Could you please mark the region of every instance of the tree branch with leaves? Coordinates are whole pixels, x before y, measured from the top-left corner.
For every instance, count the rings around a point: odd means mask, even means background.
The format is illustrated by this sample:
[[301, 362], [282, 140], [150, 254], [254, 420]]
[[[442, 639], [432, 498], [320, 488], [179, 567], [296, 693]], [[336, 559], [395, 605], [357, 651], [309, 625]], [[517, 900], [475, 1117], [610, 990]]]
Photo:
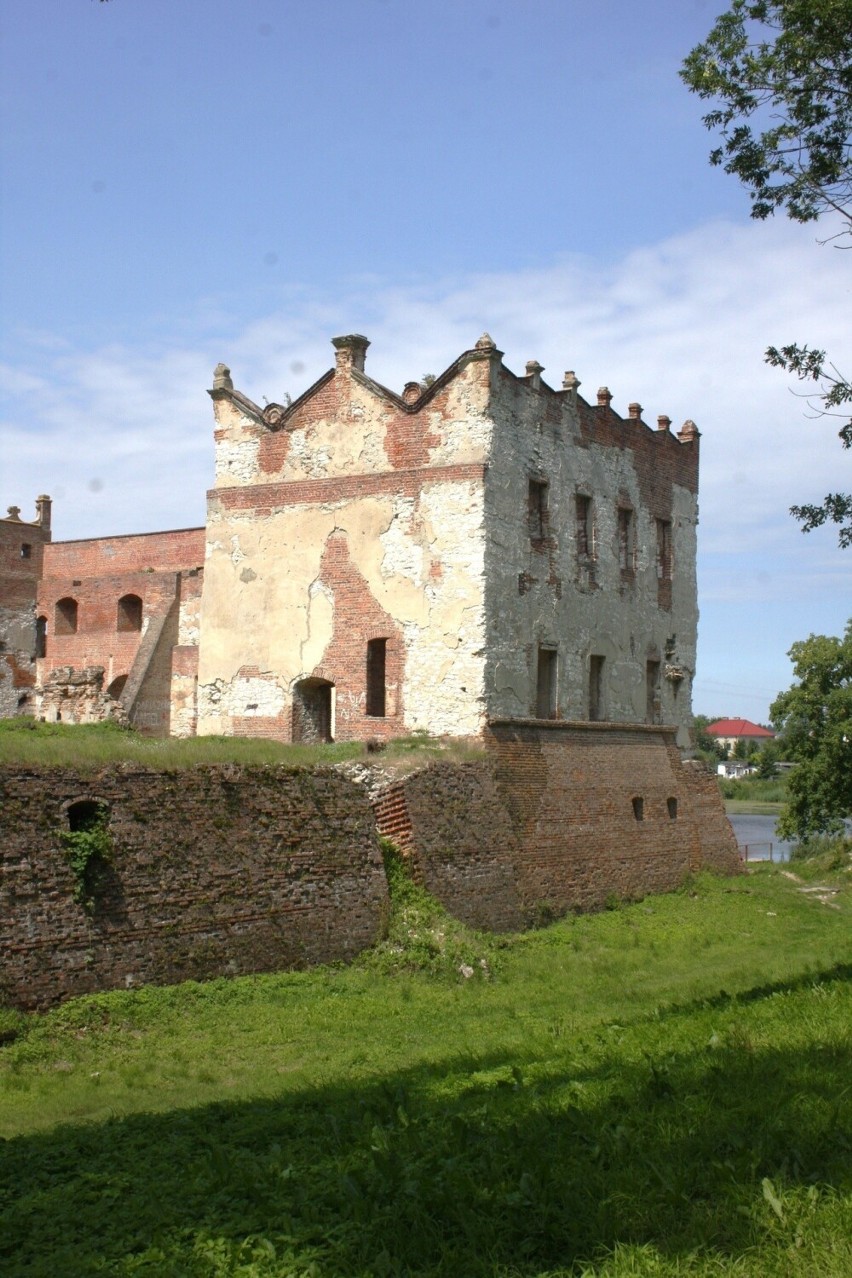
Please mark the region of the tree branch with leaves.
[[[718, 18], [706, 40], [694, 48], [684, 62], [680, 77], [702, 99], [720, 103], [703, 117], [705, 126], [720, 133], [720, 144], [711, 151], [709, 160], [740, 180], [750, 197], [752, 217], [763, 220], [781, 209], [794, 221], [805, 223], [830, 215], [840, 219], [841, 231], [830, 238], [841, 248], [852, 248], [852, 0], [733, 0], [730, 9]], [[827, 360], [826, 352], [795, 343], [767, 349], [766, 362], [814, 385], [812, 402], [819, 414], [846, 418], [838, 434], [845, 449], [852, 446], [852, 420], [837, 411], [852, 402], [852, 382]], [[833, 493], [819, 503], [791, 507], [805, 532], [829, 522], [839, 524], [839, 545], [852, 547], [852, 494]]]

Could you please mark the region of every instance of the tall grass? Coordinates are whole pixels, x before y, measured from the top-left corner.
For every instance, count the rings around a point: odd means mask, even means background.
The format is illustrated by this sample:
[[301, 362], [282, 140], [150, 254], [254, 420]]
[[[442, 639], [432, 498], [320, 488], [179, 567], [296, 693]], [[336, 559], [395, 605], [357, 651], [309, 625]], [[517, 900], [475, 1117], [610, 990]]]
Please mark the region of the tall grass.
[[[119, 762], [166, 770], [187, 768], [203, 764], [235, 763], [247, 766], [271, 765], [297, 767], [337, 763], [360, 758], [367, 752], [364, 743], [288, 744], [261, 739], [208, 736], [184, 739], [147, 737], [109, 722], [92, 725], [45, 723], [22, 717], [0, 720], [0, 765], [52, 767], [69, 767], [89, 771]], [[381, 754], [371, 757], [399, 768], [416, 766], [437, 757], [460, 759], [481, 755], [481, 747], [466, 741], [443, 741], [421, 734], [391, 742]]]
[[[829, 906], [771, 867], [727, 881], [702, 876], [680, 891], [516, 937], [482, 938], [462, 928], [448, 940], [441, 910], [391, 865], [394, 910], [381, 951], [352, 966], [80, 998], [47, 1015], [18, 1018], [0, 1058], [0, 1214], [0, 1271], [8, 1278], [30, 1275], [161, 1275], [178, 1278], [392, 1275], [487, 1278], [624, 1278], [629, 1275], [847, 1278], [852, 1269], [852, 1096], [848, 1068], [852, 1039], [849, 875], [836, 876], [837, 895]], [[466, 977], [466, 946], [492, 968]]]

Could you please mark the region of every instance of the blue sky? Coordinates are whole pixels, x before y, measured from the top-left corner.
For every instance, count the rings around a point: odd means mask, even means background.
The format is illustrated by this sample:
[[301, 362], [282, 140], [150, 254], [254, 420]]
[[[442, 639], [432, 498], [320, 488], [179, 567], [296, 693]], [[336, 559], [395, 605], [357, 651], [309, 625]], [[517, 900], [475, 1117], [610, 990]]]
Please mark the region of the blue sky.
[[761, 362], [766, 344], [809, 340], [841, 355], [849, 349], [850, 258], [818, 243], [831, 229], [751, 222], [740, 185], [709, 165], [702, 109], [677, 78], [681, 59], [709, 30], [723, 0], [601, 0], [172, 0], [2, 0], [2, 388], [0, 501], [30, 509], [38, 491], [54, 495], [57, 539], [200, 524], [212, 467], [209, 387], [215, 362], [228, 362], [238, 387], [257, 400], [299, 393], [331, 364], [330, 336], [355, 329], [372, 338], [368, 370], [392, 386], [443, 369], [487, 327], [516, 371], [535, 356], [554, 386], [573, 367], [589, 396], [606, 383], [620, 412], [638, 398], [647, 414], [695, 419], [702, 431], [699, 666], [694, 709], [766, 720], [770, 699], [790, 682], [789, 645], [810, 632], [840, 633], [850, 612], [850, 558], [829, 530], [804, 537], [786, 512], [789, 505], [850, 485], [850, 466], [831, 422], [814, 420], [785, 378]]

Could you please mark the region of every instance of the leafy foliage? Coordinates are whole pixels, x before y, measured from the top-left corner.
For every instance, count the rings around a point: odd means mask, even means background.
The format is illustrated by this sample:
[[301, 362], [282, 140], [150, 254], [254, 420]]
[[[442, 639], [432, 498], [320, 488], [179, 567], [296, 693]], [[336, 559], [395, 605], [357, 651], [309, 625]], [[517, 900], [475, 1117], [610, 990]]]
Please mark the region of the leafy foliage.
[[112, 842], [108, 826], [108, 813], [103, 809], [97, 809], [86, 823], [79, 828], [61, 832], [60, 837], [66, 851], [66, 856], [74, 878], [73, 899], [87, 909], [91, 909], [95, 901], [104, 871], [112, 861]]
[[[752, 216], [762, 220], [783, 208], [791, 219], [807, 223], [828, 214], [838, 216], [844, 225], [837, 238], [852, 238], [852, 0], [733, 0], [730, 9], [719, 17], [707, 38], [687, 56], [680, 76], [701, 99], [715, 99], [722, 103], [703, 117], [708, 129], [720, 131], [722, 143], [711, 151], [710, 161], [739, 179], [750, 195]], [[819, 349], [792, 344], [767, 348], [766, 362], [814, 384], [818, 413], [835, 416], [852, 400], [852, 384]], [[839, 545], [852, 547], [852, 494], [831, 493], [819, 504], [796, 505], [790, 509], [806, 532], [830, 522], [839, 525]], [[846, 420], [838, 433], [845, 448], [852, 446], [852, 420]]]
[[780, 837], [804, 839], [814, 834], [840, 832], [845, 817], [852, 815], [852, 624], [850, 620], [843, 638], [815, 635], [794, 644], [790, 651], [797, 683], [775, 700], [770, 711], [773, 722], [783, 736], [786, 755], [799, 764], [789, 777], [787, 806], [777, 827]]

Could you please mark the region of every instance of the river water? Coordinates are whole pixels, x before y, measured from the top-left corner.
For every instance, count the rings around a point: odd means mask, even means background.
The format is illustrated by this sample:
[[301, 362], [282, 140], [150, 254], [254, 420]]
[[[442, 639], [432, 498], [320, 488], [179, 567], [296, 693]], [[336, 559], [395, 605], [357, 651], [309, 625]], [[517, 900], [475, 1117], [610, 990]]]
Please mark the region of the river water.
[[772, 816], [745, 814], [730, 814], [729, 819], [741, 850], [748, 848], [747, 860], [766, 860], [771, 858], [775, 861], [785, 861], [789, 859], [792, 844], [778, 839], [775, 830], [777, 817]]

